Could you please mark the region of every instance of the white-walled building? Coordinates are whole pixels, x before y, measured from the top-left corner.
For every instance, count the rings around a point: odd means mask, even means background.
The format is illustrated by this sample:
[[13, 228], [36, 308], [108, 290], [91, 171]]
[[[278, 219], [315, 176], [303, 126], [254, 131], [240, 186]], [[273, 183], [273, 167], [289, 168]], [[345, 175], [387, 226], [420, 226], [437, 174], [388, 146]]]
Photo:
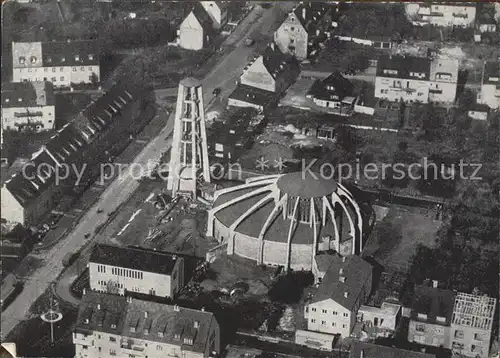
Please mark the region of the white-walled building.
[[456, 98], [458, 80], [459, 64], [458, 60], [439, 57], [433, 59], [410, 56], [383, 56], [378, 60], [375, 84], [375, 97], [392, 101], [417, 102], [421, 103], [438, 102], [453, 103]]
[[213, 357], [216, 353], [220, 353], [220, 330], [219, 325], [213, 313], [170, 305], [134, 299], [133, 298], [93, 292], [87, 292], [83, 297], [79, 310], [73, 338], [77, 358], [141, 357], [156, 358], [172, 357], [193, 358], [202, 358]]
[[126, 291], [139, 293], [147, 295], [169, 298], [175, 297], [184, 285], [184, 259], [173, 254], [134, 247], [122, 247], [98, 244], [94, 248], [89, 261], [89, 273], [90, 289], [94, 291], [114, 293], [124, 295]]
[[446, 2], [444, 3], [409, 3], [405, 4], [405, 8], [407, 16], [414, 25], [421, 26], [429, 24], [441, 27], [450, 27], [454, 26], [461, 27], [469, 27], [473, 26], [476, 18], [476, 3], [460, 3]]
[[48, 42], [30, 42], [26, 43], [12, 42], [12, 49], [13, 77], [13, 82], [41, 82], [48, 81], [52, 82], [55, 87], [69, 87], [73, 84], [86, 84], [99, 83], [100, 79], [100, 69], [99, 62], [100, 50], [97, 42], [84, 40], [86, 41]]
[[459, 60], [437, 57], [431, 61], [430, 70], [430, 79], [429, 100], [432, 102], [442, 102], [451, 103], [455, 101], [456, 97], [458, 80], [459, 64]]
[[[356, 319], [359, 308], [365, 303], [371, 291], [372, 285], [372, 266], [360, 257], [356, 255], [346, 257], [336, 254], [333, 258], [332, 262], [327, 272], [312, 299], [304, 308], [304, 316], [307, 321], [307, 331], [298, 332], [296, 336], [296, 343], [306, 345], [315, 339], [311, 336], [304, 333], [309, 331], [332, 335], [339, 335], [343, 338], [349, 337], [356, 323]], [[307, 337], [307, 340], [301, 341], [302, 337]]]
[[500, 108], [500, 62], [486, 62], [484, 65], [483, 76], [482, 80], [480, 93], [478, 95], [477, 102], [480, 104], [484, 104], [488, 106], [493, 109]]
[[201, 4], [206, 11], [209, 15], [212, 20], [214, 29], [219, 29], [226, 24], [228, 20], [227, 15], [228, 16], [226, 3], [221, 1], [200, 1]]
[[180, 25], [179, 34], [179, 47], [190, 50], [200, 50], [208, 46], [214, 37], [215, 33], [214, 28], [214, 23], [209, 14], [200, 3], [195, 3], [192, 9]]
[[37, 131], [49, 130], [54, 128], [55, 122], [55, 101], [53, 91], [53, 85], [49, 82], [20, 82], [16, 83], [4, 83], [1, 90], [2, 98], [1, 116], [2, 124], [2, 130], [8, 129], [13, 130], [21, 130], [28, 127]]

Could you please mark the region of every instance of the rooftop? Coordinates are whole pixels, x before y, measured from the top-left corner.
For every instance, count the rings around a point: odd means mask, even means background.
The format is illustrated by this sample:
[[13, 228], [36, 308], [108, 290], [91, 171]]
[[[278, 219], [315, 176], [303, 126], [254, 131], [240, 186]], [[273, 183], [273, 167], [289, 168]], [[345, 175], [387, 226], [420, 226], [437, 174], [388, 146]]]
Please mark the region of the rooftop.
[[131, 269], [147, 272], [151, 272], [161, 274], [170, 275], [179, 257], [172, 253], [147, 250], [135, 247], [121, 247], [101, 244], [97, 244], [93, 250], [90, 258], [90, 262]]
[[452, 323], [459, 325], [481, 329], [489, 331], [492, 329], [492, 323], [493, 321], [496, 303], [496, 299], [490, 297], [464, 293], [458, 293], [456, 297], [453, 312]]
[[55, 104], [52, 82], [17, 82], [15, 83], [4, 83], [1, 90], [2, 98], [2, 108], [25, 108], [41, 106], [50, 106]]
[[329, 299], [334, 301], [349, 310], [353, 307], [362, 290], [366, 280], [372, 273], [372, 266], [360, 257], [355, 255], [345, 257], [335, 256], [322, 281], [312, 299], [312, 303], [319, 302]]
[[318, 173], [313, 174], [305, 171], [286, 174], [280, 177], [277, 182], [277, 185], [281, 192], [289, 195], [293, 197], [312, 198], [322, 197], [330, 194], [336, 191], [337, 185], [333, 179], [325, 179]]
[[398, 55], [394, 56], [388, 55], [384, 55], [379, 58], [377, 65], [377, 76], [399, 78], [404, 79], [429, 80], [431, 63], [430, 59], [426, 58], [410, 56], [402, 56]]
[[317, 31], [316, 30], [318, 24], [328, 12], [332, 8], [327, 3], [318, 1], [316, 2], [302, 2], [295, 8], [293, 12], [307, 32]]
[[181, 346], [183, 350], [198, 352], [206, 352], [211, 328], [217, 323], [213, 314], [209, 312], [196, 310], [187, 308], [134, 299], [127, 297], [94, 292], [88, 292], [84, 296], [80, 305], [75, 330], [79, 333], [85, 333], [91, 331], [105, 332], [126, 337]]
[[435, 355], [396, 348], [384, 346], [368, 343], [357, 341], [353, 341], [351, 347], [349, 358], [435, 358]]
[[42, 42], [43, 66], [78, 66], [99, 65], [100, 47], [99, 43], [93, 40], [80, 40], [78, 41], [58, 41]]
[[347, 96], [352, 96], [354, 91], [354, 86], [349, 80], [344, 77], [337, 71], [326, 78], [322, 80], [316, 81], [308, 92], [308, 94], [316, 98], [328, 100], [336, 98], [340, 100]]
[[283, 73], [287, 72], [292, 71], [297, 73], [297, 76], [300, 72], [300, 67], [298, 61], [293, 57], [289, 55], [282, 53], [276, 45], [273, 43], [267, 47], [262, 55], [263, 63], [267, 70], [275, 79]]
[[261, 106], [266, 106], [273, 102], [277, 100], [277, 95], [273, 92], [266, 91], [261, 89], [241, 84], [238, 85], [235, 90], [230, 94], [229, 98]]
[[[414, 298], [412, 308], [411, 319], [432, 324], [439, 324], [449, 326], [451, 322], [455, 297], [456, 294], [452, 291], [436, 287], [424, 285], [415, 286]], [[437, 317], [442, 317], [445, 321], [440, 321]]]
[[443, 79], [444, 74], [446, 82], [451, 82], [455, 83], [458, 81], [459, 63], [458, 59], [450, 59], [441, 57], [437, 57], [431, 61], [430, 68], [430, 76], [431, 80], [436, 80]]
[[500, 83], [500, 62], [486, 62], [484, 66], [484, 70], [483, 83], [486, 84], [492, 84], [499, 85]]

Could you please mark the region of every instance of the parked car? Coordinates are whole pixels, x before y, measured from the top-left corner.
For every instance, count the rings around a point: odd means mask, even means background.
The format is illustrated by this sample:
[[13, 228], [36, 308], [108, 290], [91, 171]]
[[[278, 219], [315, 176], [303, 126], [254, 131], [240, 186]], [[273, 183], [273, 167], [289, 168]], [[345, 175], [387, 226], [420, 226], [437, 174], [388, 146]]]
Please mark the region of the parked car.
[[247, 38], [244, 42], [245, 46], [249, 46], [247, 47], [254, 45], [255, 42], [256, 41], [250, 38]]

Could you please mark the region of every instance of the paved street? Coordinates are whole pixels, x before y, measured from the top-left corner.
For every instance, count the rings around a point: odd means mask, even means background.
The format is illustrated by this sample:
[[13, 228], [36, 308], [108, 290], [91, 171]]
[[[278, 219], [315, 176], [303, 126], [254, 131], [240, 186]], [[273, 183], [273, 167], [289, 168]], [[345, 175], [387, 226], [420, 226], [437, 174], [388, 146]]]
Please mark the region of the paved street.
[[[30, 307], [35, 301], [48, 287], [51, 282], [56, 280], [63, 269], [62, 260], [66, 253], [78, 251], [89, 241], [94, 239], [93, 235], [86, 239], [84, 237], [87, 232], [93, 234], [96, 227], [105, 223], [107, 219], [107, 214], [114, 211], [133, 194], [139, 184], [128, 172], [113, 181], [103, 193], [97, 202], [80, 221], [76, 228], [61, 241], [47, 251], [36, 255], [45, 261], [25, 283], [23, 291], [2, 313], [1, 331], [4, 338], [21, 320], [25, 319]], [[241, 39], [235, 42], [236, 46], [202, 81], [204, 88], [204, 104], [209, 103], [214, 88], [221, 87], [226, 97], [235, 85], [235, 81], [247, 64], [247, 60], [254, 55], [255, 48], [240, 46], [248, 34], [265, 29], [273, 30], [276, 19], [276, 12], [284, 12], [280, 7], [291, 5], [278, 3], [271, 9], [258, 11], [263, 11], [263, 15], [251, 25], [248, 31], [241, 33]], [[159, 160], [170, 145], [169, 137], [173, 129], [173, 113], [169, 118], [165, 118], [165, 125], [155, 138], [151, 140], [133, 162], [145, 166], [149, 160]], [[98, 213], [97, 209], [102, 209], [103, 213]], [[246, 26], [243, 20], [241, 26]]]

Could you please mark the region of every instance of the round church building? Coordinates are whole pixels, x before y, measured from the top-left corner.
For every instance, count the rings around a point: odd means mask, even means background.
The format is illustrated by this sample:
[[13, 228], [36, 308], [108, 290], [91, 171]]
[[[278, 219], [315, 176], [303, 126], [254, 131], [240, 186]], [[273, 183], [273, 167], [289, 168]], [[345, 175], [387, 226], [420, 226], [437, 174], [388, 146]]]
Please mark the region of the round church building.
[[216, 191], [214, 195], [213, 207], [208, 212], [207, 236], [216, 238], [219, 242], [228, 242], [227, 253], [254, 260], [258, 264], [283, 266], [287, 269], [298, 270], [312, 270], [316, 255], [322, 251], [335, 250], [343, 256], [357, 254], [362, 251], [362, 215], [359, 207], [352, 195], [345, 187], [334, 180], [322, 178], [319, 174], [305, 171], [278, 175], [270, 175], [248, 179], [245, 184]]

